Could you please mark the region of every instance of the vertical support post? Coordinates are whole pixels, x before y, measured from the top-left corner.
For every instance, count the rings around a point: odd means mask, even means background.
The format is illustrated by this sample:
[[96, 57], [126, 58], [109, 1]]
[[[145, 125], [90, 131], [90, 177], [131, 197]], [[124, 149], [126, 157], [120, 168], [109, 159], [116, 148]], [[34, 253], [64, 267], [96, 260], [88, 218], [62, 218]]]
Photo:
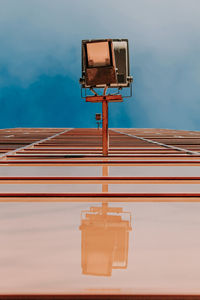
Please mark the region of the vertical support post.
[[102, 129], [102, 140], [103, 152], [103, 156], [108, 156], [109, 139], [108, 132], [108, 101], [106, 100], [102, 100], [102, 122], [103, 120]]

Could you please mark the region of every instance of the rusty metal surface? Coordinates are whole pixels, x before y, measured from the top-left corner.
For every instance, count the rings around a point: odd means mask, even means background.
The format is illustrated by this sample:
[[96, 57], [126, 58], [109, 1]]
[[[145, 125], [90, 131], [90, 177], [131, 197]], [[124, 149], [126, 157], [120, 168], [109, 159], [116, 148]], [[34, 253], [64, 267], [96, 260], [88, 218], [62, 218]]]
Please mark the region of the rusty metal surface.
[[102, 100], [105, 100], [109, 102], [122, 102], [123, 100], [121, 95], [107, 95], [107, 96], [103, 98], [103, 96], [90, 96], [86, 97], [86, 102], [94, 102], [99, 103], [97, 102], [102, 102]]
[[90, 86], [94, 86], [102, 84], [107, 84], [107, 85], [116, 83], [117, 82], [116, 77], [116, 75], [114, 67], [112, 66], [113, 67], [108, 67], [88, 68], [86, 71], [86, 84]]

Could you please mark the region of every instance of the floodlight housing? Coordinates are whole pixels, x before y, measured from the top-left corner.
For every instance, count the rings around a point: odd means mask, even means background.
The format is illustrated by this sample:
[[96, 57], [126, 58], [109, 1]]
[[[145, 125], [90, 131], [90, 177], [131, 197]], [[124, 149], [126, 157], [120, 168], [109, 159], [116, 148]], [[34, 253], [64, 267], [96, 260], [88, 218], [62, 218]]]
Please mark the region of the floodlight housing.
[[103, 88], [107, 86], [113, 88], [117, 88], [128, 87], [132, 81], [132, 77], [130, 75], [129, 60], [129, 56], [128, 39], [102, 39], [100, 40], [82, 40], [82, 78], [80, 78], [80, 83], [83, 88]]

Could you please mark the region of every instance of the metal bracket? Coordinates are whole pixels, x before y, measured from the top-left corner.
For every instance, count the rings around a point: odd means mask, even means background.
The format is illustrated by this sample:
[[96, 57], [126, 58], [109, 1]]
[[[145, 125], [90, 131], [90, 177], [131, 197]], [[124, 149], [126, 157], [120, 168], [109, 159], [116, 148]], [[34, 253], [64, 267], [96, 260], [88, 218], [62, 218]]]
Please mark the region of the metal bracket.
[[[98, 96], [103, 96], [102, 94], [98, 94], [94, 89], [96, 87], [91, 87], [89, 88], [81, 86], [81, 98], [87, 99], [85, 98], [90, 97], [91, 97], [91, 94], [88, 93], [88, 89], [89, 90], [94, 94], [95, 94], [96, 98]], [[133, 94], [132, 91], [132, 83], [130, 83], [129, 88], [129, 94], [127, 95], [122, 95], [122, 98], [131, 98]], [[120, 95], [120, 91], [124, 88], [122, 87], [118, 87], [116, 93], [110, 93], [106, 94], [109, 96], [113, 96], [115, 95], [119, 96]], [[112, 88], [110, 85], [108, 88]], [[97, 87], [98, 89], [100, 88], [98, 87]]]

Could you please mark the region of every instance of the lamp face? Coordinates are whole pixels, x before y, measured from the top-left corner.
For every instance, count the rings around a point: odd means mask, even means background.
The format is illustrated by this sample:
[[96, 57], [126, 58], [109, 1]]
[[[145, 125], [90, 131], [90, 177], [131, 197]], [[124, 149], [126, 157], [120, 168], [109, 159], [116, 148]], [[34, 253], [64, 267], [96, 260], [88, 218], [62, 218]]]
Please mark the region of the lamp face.
[[109, 46], [108, 42], [99, 42], [95, 43], [88, 43], [86, 44], [87, 48], [88, 63], [88, 67], [97, 67], [110, 66], [111, 64], [110, 55]]
[[101, 40], [95, 41], [84, 41], [83, 50], [83, 66], [85, 73], [85, 82], [87, 87], [95, 87], [108, 85], [113, 84], [117, 82], [114, 59], [114, 54], [111, 40]]

